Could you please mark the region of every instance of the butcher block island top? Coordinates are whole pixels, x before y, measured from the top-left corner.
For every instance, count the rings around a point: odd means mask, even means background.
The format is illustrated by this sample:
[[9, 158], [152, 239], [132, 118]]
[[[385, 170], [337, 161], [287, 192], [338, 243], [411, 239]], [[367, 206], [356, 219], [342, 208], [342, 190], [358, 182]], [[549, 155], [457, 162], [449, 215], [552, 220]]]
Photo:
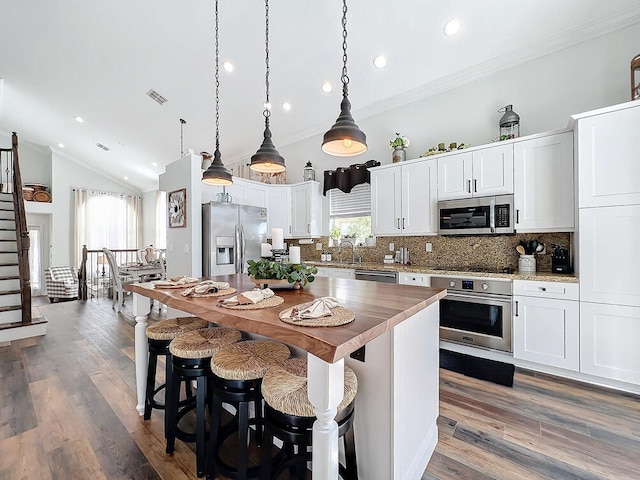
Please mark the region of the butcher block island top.
[[[156, 300], [168, 306], [200, 317], [217, 324], [272, 338], [298, 347], [329, 363], [333, 363], [343, 358], [425, 308], [438, 301], [446, 295], [446, 290], [430, 288], [320, 277], [316, 277], [314, 282], [307, 284], [303, 289], [281, 288], [272, 288], [276, 294], [284, 299], [284, 303], [275, 307], [256, 310], [233, 310], [217, 305], [221, 298], [188, 298], [181, 295], [182, 289], [155, 289], [152, 284], [129, 284], [125, 289]], [[355, 320], [345, 325], [333, 327], [307, 327], [289, 324], [280, 320], [278, 315], [282, 310], [326, 296], [335, 297], [342, 306], [355, 312]], [[208, 277], [220, 281], [228, 282], [239, 293], [251, 290], [256, 286], [245, 273], [225, 276]]]

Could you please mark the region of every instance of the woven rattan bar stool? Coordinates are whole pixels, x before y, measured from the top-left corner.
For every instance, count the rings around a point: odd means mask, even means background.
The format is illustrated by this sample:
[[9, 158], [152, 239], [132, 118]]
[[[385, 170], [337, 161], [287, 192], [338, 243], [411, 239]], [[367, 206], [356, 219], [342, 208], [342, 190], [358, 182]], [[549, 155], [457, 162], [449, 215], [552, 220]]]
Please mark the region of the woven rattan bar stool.
[[[171, 454], [174, 450], [176, 437], [184, 441], [196, 443], [196, 468], [198, 477], [204, 476], [206, 463], [205, 459], [206, 443], [206, 418], [205, 411], [207, 404], [207, 393], [210, 393], [211, 385], [207, 380], [211, 375], [210, 368], [210, 359], [219, 349], [239, 341], [242, 337], [241, 331], [220, 327], [189, 332], [177, 337], [171, 341], [169, 348], [172, 358], [172, 367], [173, 371], [172, 380], [167, 392], [166, 423], [166, 452]], [[179, 399], [179, 387], [182, 380], [195, 380], [197, 389], [195, 402], [180, 408]], [[185, 414], [193, 410], [194, 406], [196, 410], [196, 434], [186, 432], [179, 428], [178, 424]]]
[[[311, 460], [312, 432], [313, 423], [316, 419], [313, 407], [308, 398], [307, 387], [307, 361], [303, 358], [291, 358], [282, 365], [273, 368], [263, 377], [262, 392], [265, 402], [265, 414], [264, 445], [261, 451], [261, 465], [260, 478], [265, 480], [277, 478], [285, 470], [289, 469], [289, 478], [307, 479], [307, 462]], [[344, 396], [338, 407], [337, 419], [339, 440], [343, 442], [345, 462], [339, 466], [340, 476], [345, 480], [354, 480], [358, 479], [353, 428], [354, 414], [354, 401], [357, 390], [357, 377], [351, 368], [344, 366]], [[272, 455], [273, 449], [268, 447], [276, 437], [283, 442], [283, 446], [275, 456]]]
[[[248, 443], [250, 425], [256, 425], [256, 442], [261, 443], [262, 434], [263, 412], [262, 399], [260, 386], [264, 375], [272, 367], [283, 363], [291, 355], [288, 347], [281, 343], [268, 340], [252, 340], [237, 343], [221, 349], [212, 356], [211, 369], [213, 373], [213, 396], [207, 472], [211, 479], [217, 473], [233, 479], [243, 480], [259, 475], [259, 466], [250, 467]], [[237, 453], [235, 465], [230, 465], [221, 458], [220, 451], [225, 441], [235, 433], [237, 433]], [[236, 412], [233, 419], [221, 426], [222, 403], [233, 406]], [[254, 412], [252, 417], [249, 410], [249, 404], [253, 404]]]
[[[149, 420], [153, 408], [161, 410], [165, 410], [165, 404], [162, 404], [155, 400], [155, 396], [162, 390], [165, 389], [165, 403], [166, 401], [166, 385], [171, 383], [172, 370], [171, 365], [171, 355], [169, 351], [169, 345], [171, 341], [178, 336], [189, 331], [203, 329], [208, 327], [209, 322], [198, 317], [179, 317], [161, 321], [149, 326], [146, 330], [148, 341], [149, 356], [144, 416], [144, 420]], [[156, 373], [158, 356], [165, 356], [165, 383], [156, 387]]]

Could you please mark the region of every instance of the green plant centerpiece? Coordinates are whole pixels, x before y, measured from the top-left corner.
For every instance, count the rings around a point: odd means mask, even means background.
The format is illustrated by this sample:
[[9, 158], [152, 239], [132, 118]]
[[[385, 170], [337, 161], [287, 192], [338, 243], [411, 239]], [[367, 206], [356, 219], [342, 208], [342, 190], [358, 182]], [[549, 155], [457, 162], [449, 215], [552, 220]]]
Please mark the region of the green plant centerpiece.
[[316, 266], [309, 266], [303, 263], [298, 264], [282, 263], [263, 258], [258, 260], [248, 260], [248, 273], [256, 285], [263, 285], [283, 283], [292, 283], [294, 288], [301, 288], [314, 281], [314, 276], [318, 270]]

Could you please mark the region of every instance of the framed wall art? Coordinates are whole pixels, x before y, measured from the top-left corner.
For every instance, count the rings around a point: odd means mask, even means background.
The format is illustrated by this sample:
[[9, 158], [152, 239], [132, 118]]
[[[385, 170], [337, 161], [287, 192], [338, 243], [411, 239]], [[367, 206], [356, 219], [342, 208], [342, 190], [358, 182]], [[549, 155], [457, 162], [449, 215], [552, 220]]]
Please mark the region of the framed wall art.
[[167, 202], [169, 211], [168, 228], [186, 228], [186, 188], [173, 191], [168, 193]]

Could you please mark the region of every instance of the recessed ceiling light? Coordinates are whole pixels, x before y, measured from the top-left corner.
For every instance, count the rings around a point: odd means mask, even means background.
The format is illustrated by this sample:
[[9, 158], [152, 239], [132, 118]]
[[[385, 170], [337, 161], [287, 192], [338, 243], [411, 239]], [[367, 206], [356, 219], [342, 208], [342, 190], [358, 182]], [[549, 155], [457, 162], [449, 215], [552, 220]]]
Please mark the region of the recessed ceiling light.
[[58, 147], [60, 148], [64, 148], [66, 146], [62, 143], [58, 143]]
[[78, 123], [82, 123], [84, 122], [83, 118], [79, 116], [75, 116], [74, 118]]
[[378, 55], [373, 59], [373, 63], [376, 68], [381, 69], [385, 68], [387, 65], [387, 60], [386, 56], [382, 55]]
[[159, 166], [158, 165], [157, 162], [152, 162], [152, 166], [155, 167]]
[[234, 66], [231, 62], [227, 61], [226, 60], [223, 64], [223, 69], [227, 72], [233, 72], [234, 68]]
[[128, 177], [126, 176], [124, 176], [124, 180], [128, 180]]
[[292, 107], [290, 103], [289, 102], [285, 102], [284, 104], [283, 102], [282, 108], [286, 111], [290, 111]]
[[327, 94], [332, 92], [333, 90], [332, 84], [329, 82], [324, 82], [321, 86], [322, 91]]
[[461, 24], [460, 19], [456, 18], [452, 18], [445, 23], [443, 30], [445, 35], [447, 36], [451, 36], [455, 35], [459, 32], [461, 28]]

